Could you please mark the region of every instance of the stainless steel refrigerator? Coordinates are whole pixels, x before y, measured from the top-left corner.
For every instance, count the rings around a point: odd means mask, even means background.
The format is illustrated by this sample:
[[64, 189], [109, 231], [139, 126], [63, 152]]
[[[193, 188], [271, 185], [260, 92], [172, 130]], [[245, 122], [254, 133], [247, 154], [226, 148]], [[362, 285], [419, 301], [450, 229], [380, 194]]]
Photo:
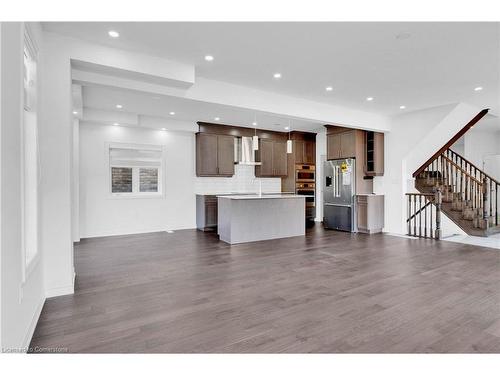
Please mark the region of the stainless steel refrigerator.
[[323, 179], [323, 202], [324, 206], [323, 215], [323, 223], [326, 228], [334, 229], [352, 232], [357, 232], [355, 205], [355, 159], [351, 158], [347, 159], [330, 160], [324, 162]]

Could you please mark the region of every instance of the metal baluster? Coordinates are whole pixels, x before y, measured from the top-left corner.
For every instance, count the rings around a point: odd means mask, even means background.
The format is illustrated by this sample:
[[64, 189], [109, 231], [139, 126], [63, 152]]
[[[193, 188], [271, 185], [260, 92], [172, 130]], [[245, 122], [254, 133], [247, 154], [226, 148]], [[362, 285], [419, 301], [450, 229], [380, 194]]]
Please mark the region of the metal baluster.
[[493, 214], [492, 205], [492, 201], [493, 185], [493, 181], [490, 177], [489, 182], [490, 180], [489, 188], [490, 192], [489, 197], [489, 216], [491, 217]]
[[415, 215], [413, 219], [413, 233], [415, 237], [416, 235], [416, 195], [413, 195], [413, 206], [415, 214]]
[[409, 195], [407, 195], [408, 203], [407, 208], [408, 216], [408, 235], [411, 235], [411, 196]]
[[440, 189], [438, 189], [436, 193], [436, 233], [435, 238], [439, 240], [442, 238], [441, 225], [441, 210], [442, 198], [442, 194]]
[[424, 211], [424, 237], [427, 238], [427, 201], [424, 197], [424, 204], [425, 202]]
[[498, 184], [495, 184], [495, 225], [498, 225]]
[[422, 237], [422, 226], [421, 228], [422, 220], [422, 216], [421, 218], [422, 212], [421, 213], [422, 205], [422, 199], [421, 201], [422, 195], [420, 195], [418, 196], [419, 206], [419, 215], [418, 213], [419, 221], [419, 237]]
[[[434, 238], [433, 221], [433, 209], [434, 205], [433, 203], [430, 207], [430, 238]], [[432, 199], [434, 198], [429, 198]]]
[[482, 202], [482, 210], [483, 210], [482, 214], [483, 224], [482, 228], [484, 229], [488, 229], [488, 210], [487, 206], [488, 192], [488, 188], [487, 179], [484, 175], [483, 177], [482, 184], [482, 195], [483, 193]]
[[463, 201], [464, 200], [463, 193], [464, 195], [463, 182], [463, 172], [464, 171], [460, 170], [460, 201]]
[[[454, 192], [458, 193], [459, 192], [458, 185], [458, 169], [455, 165], [455, 183], [457, 186], [456, 191]], [[455, 164], [458, 165], [458, 158], [456, 154], [455, 155]]]

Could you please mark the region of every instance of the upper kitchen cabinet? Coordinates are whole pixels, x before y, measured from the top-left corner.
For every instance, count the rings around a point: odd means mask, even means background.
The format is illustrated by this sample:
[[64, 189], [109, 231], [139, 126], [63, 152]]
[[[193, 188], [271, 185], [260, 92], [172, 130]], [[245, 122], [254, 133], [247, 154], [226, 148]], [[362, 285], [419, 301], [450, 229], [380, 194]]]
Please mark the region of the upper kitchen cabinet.
[[315, 164], [315, 157], [316, 149], [314, 140], [294, 140], [293, 153], [295, 157], [295, 164]]
[[219, 176], [224, 177], [231, 177], [234, 173], [234, 137], [229, 135], [225, 135], [202, 133], [196, 133], [196, 173], [198, 177], [215, 177]]
[[365, 134], [365, 167], [364, 171], [367, 176], [382, 176], [384, 173], [384, 134], [379, 132], [367, 131]]
[[345, 131], [339, 132], [327, 135], [327, 160], [346, 158], [351, 158], [356, 157], [357, 138], [359, 135], [357, 130], [349, 130]]
[[295, 163], [298, 164], [303, 164], [305, 159], [304, 156], [304, 145], [305, 141], [303, 140], [294, 140], [293, 147], [293, 153], [295, 157]]
[[304, 149], [303, 153], [304, 155], [304, 159], [303, 163], [306, 164], [315, 164], [316, 158], [316, 146], [315, 141], [312, 141], [308, 140], [304, 142]]
[[[373, 176], [376, 174], [369, 174], [366, 172], [367, 162], [366, 132], [362, 130], [327, 125], [327, 160], [351, 158], [355, 158], [356, 162], [355, 170], [356, 174], [356, 194], [368, 194], [373, 192]], [[370, 168], [372, 167], [370, 163]]]
[[256, 177], [280, 177], [287, 176], [287, 162], [286, 143], [285, 141], [269, 139], [259, 139], [259, 149], [257, 153], [256, 159], [261, 162], [261, 165], [256, 165], [255, 172]]

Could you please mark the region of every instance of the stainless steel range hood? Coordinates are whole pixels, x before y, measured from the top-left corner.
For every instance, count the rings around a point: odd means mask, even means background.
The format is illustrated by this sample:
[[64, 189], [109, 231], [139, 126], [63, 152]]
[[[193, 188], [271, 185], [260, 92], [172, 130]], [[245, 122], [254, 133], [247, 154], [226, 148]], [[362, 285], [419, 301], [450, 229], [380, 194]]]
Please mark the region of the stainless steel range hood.
[[261, 162], [255, 162], [255, 152], [252, 146], [252, 137], [235, 137], [234, 142], [234, 160], [235, 164], [246, 165], [261, 165]]

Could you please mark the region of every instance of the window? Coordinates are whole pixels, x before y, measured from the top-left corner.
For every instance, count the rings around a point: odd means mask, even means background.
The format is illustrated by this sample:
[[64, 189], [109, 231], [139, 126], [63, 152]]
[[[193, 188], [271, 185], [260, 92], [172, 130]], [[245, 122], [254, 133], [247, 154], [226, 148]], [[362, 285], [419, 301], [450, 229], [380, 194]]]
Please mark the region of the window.
[[26, 28], [24, 44], [23, 91], [24, 91], [23, 100], [22, 154], [22, 164], [23, 224], [22, 228], [23, 232], [23, 242], [24, 262], [23, 273], [24, 279], [29, 271], [38, 252], [38, 177], [39, 169], [37, 117], [37, 50], [30, 35], [28, 27]]
[[163, 150], [161, 146], [139, 145], [128, 145], [114, 144], [109, 146], [110, 178], [110, 191], [113, 196], [159, 196], [162, 192], [162, 185], [161, 181], [163, 162]]

